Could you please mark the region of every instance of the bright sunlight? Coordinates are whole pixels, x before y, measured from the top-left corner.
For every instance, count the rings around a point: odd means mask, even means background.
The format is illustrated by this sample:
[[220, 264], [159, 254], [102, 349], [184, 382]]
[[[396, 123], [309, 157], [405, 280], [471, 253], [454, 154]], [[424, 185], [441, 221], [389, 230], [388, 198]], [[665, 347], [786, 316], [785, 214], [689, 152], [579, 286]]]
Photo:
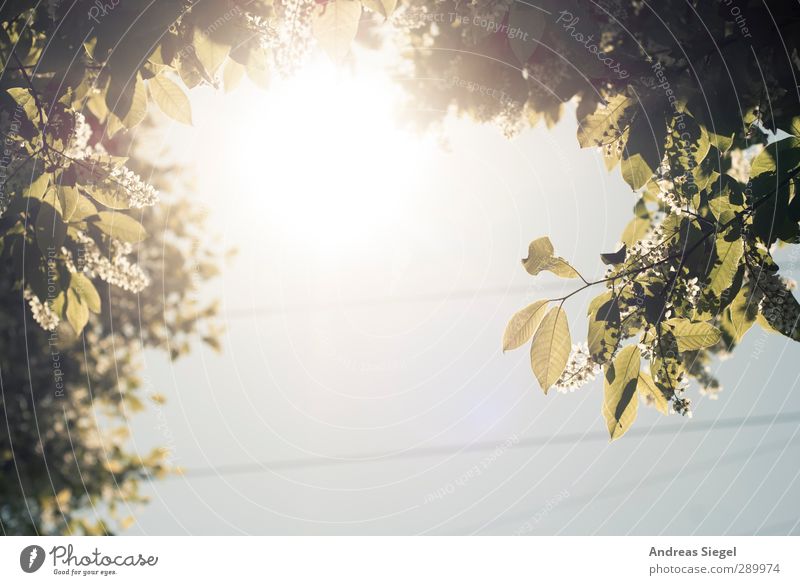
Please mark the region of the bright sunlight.
[[257, 214], [261, 214], [272, 228], [282, 230], [289, 241], [324, 241], [327, 247], [338, 249], [364, 243], [389, 226], [411, 219], [409, 205], [409, 179], [424, 160], [426, 142], [397, 126], [395, 111], [401, 106], [402, 94], [385, 72], [360, 70], [356, 72], [335, 65], [323, 55], [319, 55], [290, 79], [276, 80], [267, 92], [246, 82], [225, 98], [225, 116], [217, 116], [215, 110], [202, 113], [200, 132], [220, 147], [204, 148], [209, 181], [219, 181], [224, 174], [224, 190]]

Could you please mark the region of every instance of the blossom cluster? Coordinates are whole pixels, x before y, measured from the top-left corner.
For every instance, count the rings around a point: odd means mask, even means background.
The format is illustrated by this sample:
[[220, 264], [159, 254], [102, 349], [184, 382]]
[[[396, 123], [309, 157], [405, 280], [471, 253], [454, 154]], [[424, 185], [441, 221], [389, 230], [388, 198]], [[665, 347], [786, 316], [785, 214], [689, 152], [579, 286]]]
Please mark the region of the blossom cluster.
[[54, 331], [60, 322], [58, 315], [53, 312], [48, 302], [44, 302], [29, 288], [25, 288], [23, 295], [25, 300], [27, 300], [34, 320], [38, 324], [46, 331]]
[[153, 205], [159, 201], [159, 193], [153, 186], [143, 181], [139, 175], [124, 166], [114, 168], [111, 172], [110, 178], [115, 184], [126, 192], [128, 196], [128, 205], [132, 208], [136, 209]]
[[586, 342], [573, 345], [572, 350], [568, 362], [564, 371], [556, 382], [555, 385], [560, 392], [573, 391], [583, 386], [587, 383], [594, 380], [601, 371], [601, 366], [593, 360]]
[[81, 232], [78, 235], [78, 241], [83, 247], [83, 265], [82, 270], [91, 278], [99, 278], [110, 285], [117, 286], [127, 291], [135, 293], [141, 292], [149, 283], [150, 279], [141, 267], [127, 257], [133, 250], [132, 244], [115, 240], [111, 240], [111, 252], [108, 256], [104, 255], [92, 238]]

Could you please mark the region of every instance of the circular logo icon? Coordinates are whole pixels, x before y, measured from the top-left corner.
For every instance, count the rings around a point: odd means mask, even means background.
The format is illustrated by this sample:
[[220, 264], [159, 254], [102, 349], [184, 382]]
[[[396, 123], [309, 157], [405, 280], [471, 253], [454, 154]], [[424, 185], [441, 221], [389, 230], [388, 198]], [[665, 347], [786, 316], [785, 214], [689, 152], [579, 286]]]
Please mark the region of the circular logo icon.
[[43, 548], [37, 545], [30, 545], [23, 549], [20, 555], [20, 565], [23, 571], [27, 573], [34, 573], [42, 566], [45, 560], [45, 552]]

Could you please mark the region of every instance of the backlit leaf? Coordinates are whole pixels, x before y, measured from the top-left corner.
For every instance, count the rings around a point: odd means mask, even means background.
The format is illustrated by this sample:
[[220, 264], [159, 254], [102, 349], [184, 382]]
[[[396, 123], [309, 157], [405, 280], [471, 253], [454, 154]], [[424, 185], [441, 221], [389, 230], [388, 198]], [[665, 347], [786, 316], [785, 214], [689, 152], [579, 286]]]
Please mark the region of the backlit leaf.
[[503, 351], [514, 349], [519, 347], [530, 340], [544, 317], [546, 312], [548, 300], [540, 300], [535, 302], [518, 312], [512, 317], [507, 326], [503, 336]]
[[122, 213], [110, 211], [102, 211], [98, 213], [98, 220], [93, 223], [104, 233], [112, 237], [126, 242], [137, 243], [145, 239], [146, 232], [143, 226], [137, 221], [131, 217]]
[[192, 121], [191, 105], [188, 97], [180, 87], [173, 81], [167, 77], [162, 75], [157, 75], [148, 81], [148, 86], [152, 97], [163, 113], [175, 120], [184, 124], [191, 125]]
[[554, 251], [553, 245], [548, 237], [542, 237], [532, 241], [529, 245], [528, 257], [522, 260], [523, 265], [528, 273], [535, 276], [547, 267], [553, 257]]
[[730, 287], [739, 268], [739, 265], [744, 251], [743, 242], [739, 234], [732, 234], [727, 237], [720, 234], [716, 240], [716, 261], [710, 272], [708, 279], [708, 285], [711, 291], [717, 295], [721, 295], [726, 290]]
[[527, 258], [523, 259], [522, 263], [528, 273], [534, 276], [538, 274], [542, 271], [549, 271], [561, 277], [568, 278], [576, 278], [579, 276], [576, 270], [564, 259], [553, 255], [554, 251], [552, 244], [548, 237], [543, 237], [535, 240], [530, 243]]
[[607, 104], [599, 108], [593, 113], [584, 118], [580, 123], [577, 136], [581, 147], [595, 147], [613, 142], [616, 135], [624, 130], [625, 120], [635, 102], [635, 101], [620, 93], [611, 98]]
[[590, 354], [595, 362], [602, 364], [608, 361], [618, 345], [620, 336], [620, 312], [618, 303], [616, 298], [610, 298], [589, 315], [588, 346]]
[[638, 410], [637, 389], [639, 378], [641, 356], [637, 345], [630, 345], [625, 347], [620, 351], [611, 364], [605, 365], [604, 399], [602, 412], [606, 421], [611, 441], [619, 438], [626, 433], [636, 419]]
[[531, 347], [531, 361], [532, 369], [541, 387], [546, 394], [548, 390], [558, 379], [565, 369], [571, 349], [571, 340], [566, 313], [559, 307], [554, 307], [545, 316], [535, 333]]
[[101, 300], [99, 294], [91, 280], [82, 273], [76, 272], [70, 275], [69, 289], [75, 292], [83, 304], [92, 312], [99, 313], [101, 309]]
[[318, 4], [315, 10], [312, 25], [313, 34], [319, 44], [332, 60], [338, 62], [342, 61], [349, 51], [352, 42], [357, 34], [362, 8], [361, 3], [357, 0], [335, 0], [324, 4]]
[[665, 325], [670, 329], [678, 344], [678, 348], [680, 352], [700, 349], [714, 345], [721, 339], [720, 331], [712, 325], [706, 322], [693, 322], [687, 319], [676, 318], [665, 321]]
[[74, 289], [70, 288], [67, 291], [67, 295], [66, 316], [69, 323], [77, 335], [81, 333], [88, 321], [89, 315], [89, 309], [80, 299], [77, 293]]
[[659, 388], [655, 384], [650, 374], [644, 371], [640, 371], [637, 386], [638, 394], [644, 399], [646, 403], [652, 405], [660, 412], [666, 416], [669, 412], [669, 403]]

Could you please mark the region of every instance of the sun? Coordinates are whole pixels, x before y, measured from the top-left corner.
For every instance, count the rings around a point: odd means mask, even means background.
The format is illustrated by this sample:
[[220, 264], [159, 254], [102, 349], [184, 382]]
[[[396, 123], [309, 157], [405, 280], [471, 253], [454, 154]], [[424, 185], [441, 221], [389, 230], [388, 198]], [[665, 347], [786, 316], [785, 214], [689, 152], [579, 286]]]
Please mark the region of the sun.
[[225, 176], [228, 191], [253, 213], [261, 214], [273, 229], [280, 229], [289, 240], [307, 242], [324, 240], [327, 246], [344, 247], [367, 241], [391, 224], [401, 221], [411, 212], [407, 205], [410, 180], [425, 155], [420, 137], [397, 126], [397, 114], [402, 98], [400, 89], [385, 72], [378, 70], [351, 70], [335, 65], [323, 55], [319, 55], [290, 78], [276, 81], [266, 90], [247, 85], [224, 97], [224, 115], [210, 118], [204, 132], [213, 143], [208, 161], [218, 176]]

